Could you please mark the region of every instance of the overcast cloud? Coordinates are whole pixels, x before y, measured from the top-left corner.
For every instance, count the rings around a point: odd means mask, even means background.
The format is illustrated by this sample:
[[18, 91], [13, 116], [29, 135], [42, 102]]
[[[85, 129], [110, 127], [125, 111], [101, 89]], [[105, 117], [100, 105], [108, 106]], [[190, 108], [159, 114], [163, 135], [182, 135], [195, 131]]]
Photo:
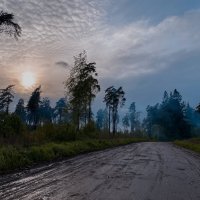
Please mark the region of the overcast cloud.
[[161, 99], [164, 90], [172, 90], [176, 88], [180, 91], [186, 101], [189, 101], [193, 107], [200, 101], [200, 96], [198, 84], [198, 80], [200, 80], [199, 68], [200, 58], [200, 2], [195, 0], [188, 1], [184, 0], [171, 0], [167, 1], [161, 0], [150, 0], [146, 1], [134, 0], [115, 1], [111, 0], [74, 0], [70, 1], [66, 0], [1, 0], [0, 7], [5, 11], [14, 13], [17, 22], [21, 25], [23, 33], [21, 38], [17, 41], [5, 35], [1, 34], [0, 41], [1, 45], [0, 52], [0, 84], [2, 88], [9, 84], [16, 84], [17, 96], [22, 96], [27, 99], [31, 92], [31, 90], [24, 89], [20, 82], [21, 75], [25, 70], [30, 70], [35, 72], [37, 79], [37, 85], [42, 84], [43, 96], [48, 96], [54, 101], [64, 95], [64, 87], [63, 83], [67, 76], [69, 69], [73, 64], [73, 56], [78, 54], [85, 49], [88, 53], [88, 61], [96, 61], [100, 82], [102, 87], [102, 91], [97, 97], [95, 109], [102, 106], [103, 91], [110, 85], [123, 86], [127, 94], [127, 107], [132, 101], [136, 101], [138, 108], [143, 111], [148, 104], [154, 104]]

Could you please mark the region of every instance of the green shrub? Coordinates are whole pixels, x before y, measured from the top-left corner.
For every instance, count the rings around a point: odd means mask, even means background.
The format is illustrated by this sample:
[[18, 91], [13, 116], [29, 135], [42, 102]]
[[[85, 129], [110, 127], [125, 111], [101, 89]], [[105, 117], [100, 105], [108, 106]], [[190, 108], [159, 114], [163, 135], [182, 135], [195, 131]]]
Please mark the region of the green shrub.
[[99, 136], [98, 132], [99, 134], [99, 132], [96, 127], [95, 122], [91, 122], [89, 123], [83, 128], [82, 128], [78, 134], [78, 138], [81, 139], [98, 138]]
[[176, 140], [174, 143], [179, 146], [189, 149], [198, 153], [200, 153], [200, 138], [190, 138], [192, 139], [184, 140]]
[[94, 139], [70, 142], [54, 143], [53, 142], [36, 146], [32, 146], [27, 148], [18, 148], [10, 146], [0, 148], [0, 173], [11, 170], [16, 169], [23, 167], [28, 166], [34, 163], [40, 163], [44, 161], [50, 161], [66, 157], [70, 157], [79, 154], [107, 148], [131, 143], [134, 142], [141, 142], [146, 140], [139, 137], [139, 139], [135, 138], [117, 138], [113, 139], [100, 140]]
[[44, 146], [39, 146], [31, 147], [28, 152], [28, 157], [32, 162], [37, 163], [35, 162], [46, 161], [52, 160], [56, 157], [52, 148], [53, 147], [46, 145], [42, 145]]
[[67, 124], [54, 124], [48, 123], [50, 124], [46, 124], [38, 128], [34, 133], [36, 138], [38, 137], [40, 140], [41, 141], [61, 141], [72, 141], [76, 139], [76, 133], [75, 128], [73, 125]]
[[9, 115], [1, 113], [0, 116], [0, 136], [3, 138], [19, 137], [23, 133], [24, 129], [24, 126], [22, 122], [19, 117], [13, 114], [9, 114]]
[[0, 171], [10, 170], [23, 167], [29, 164], [31, 164], [30, 163], [29, 159], [26, 158], [20, 150], [10, 146], [6, 146], [8, 147], [4, 147], [0, 148]]

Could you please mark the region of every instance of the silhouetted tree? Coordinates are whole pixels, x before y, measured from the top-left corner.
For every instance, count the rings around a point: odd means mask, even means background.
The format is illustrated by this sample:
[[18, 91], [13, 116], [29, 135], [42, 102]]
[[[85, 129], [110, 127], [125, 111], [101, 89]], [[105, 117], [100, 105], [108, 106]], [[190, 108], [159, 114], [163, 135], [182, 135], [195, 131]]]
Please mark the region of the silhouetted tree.
[[79, 130], [80, 124], [81, 119], [84, 118], [85, 124], [86, 126], [87, 121], [90, 122], [92, 117], [91, 104], [96, 95], [96, 93], [100, 91], [100, 87], [96, 78], [97, 74], [96, 72], [95, 63], [88, 63], [87, 65], [87, 56], [85, 51], [81, 53], [76, 57], [74, 57], [75, 61], [74, 63], [74, 67], [71, 69], [70, 76], [66, 82], [67, 93], [69, 98], [69, 103], [72, 111], [74, 124], [75, 123], [77, 126], [77, 130]]
[[129, 108], [129, 115], [130, 119], [131, 133], [133, 133], [135, 129], [136, 125], [136, 122], [137, 118], [136, 120], [137, 115], [136, 117], [137, 112], [136, 114], [136, 109], [135, 102], [132, 102]]
[[157, 123], [159, 115], [159, 104], [154, 105], [156, 106], [152, 106], [148, 105], [146, 109], [147, 113], [147, 117], [145, 118], [143, 123], [147, 132], [149, 137], [151, 138], [153, 135], [152, 129], [153, 125]]
[[119, 105], [122, 106], [123, 106], [126, 100], [124, 97], [125, 93], [122, 88], [123, 87], [120, 87], [117, 89], [112, 86], [105, 90], [105, 94], [104, 101], [105, 102], [107, 107], [108, 107], [109, 113], [109, 133], [110, 131], [110, 113], [112, 113], [112, 121], [113, 135], [115, 135], [116, 131], [117, 119], [118, 113], [118, 109]]
[[56, 103], [56, 105], [54, 109], [54, 115], [56, 119], [57, 122], [60, 123], [64, 122], [65, 120], [66, 115], [68, 115], [67, 110], [67, 104], [65, 98], [60, 98]]
[[110, 87], [105, 90], [105, 96], [103, 101], [106, 103], [106, 106], [108, 110], [108, 128], [110, 134], [111, 122], [111, 111], [113, 102], [113, 98], [112, 95], [114, 91], [113, 90], [113, 86]]
[[14, 15], [6, 12], [1, 11], [0, 14], [0, 33], [5, 32], [5, 33], [10, 35], [11, 36], [13, 35], [15, 38], [16, 40], [19, 36], [20, 38], [21, 32], [21, 28], [18, 24], [13, 21], [14, 19]]
[[151, 137], [155, 131], [155, 128], [158, 132], [158, 137], [165, 139], [187, 138], [190, 137], [190, 126], [188, 122], [188, 120], [186, 120], [185, 111], [186, 106], [183, 101], [182, 103], [182, 98], [179, 92], [175, 89], [174, 91], [170, 93], [170, 95], [165, 91], [164, 93], [163, 100], [161, 104], [157, 104], [154, 106], [148, 106], [147, 109], [147, 118], [145, 119], [147, 131]]
[[22, 122], [26, 122], [26, 109], [24, 105], [24, 100], [23, 99], [19, 99], [19, 100], [16, 106], [15, 113], [22, 121]]
[[51, 107], [49, 98], [45, 97], [45, 99], [44, 97], [40, 103], [40, 109], [39, 107], [40, 113], [40, 120], [43, 124], [46, 123], [51, 123], [53, 118], [53, 109]]
[[97, 79], [94, 77], [97, 77], [98, 74], [96, 72], [96, 66], [95, 68], [96, 63], [89, 63], [83, 68], [81, 73], [84, 78], [83, 81], [84, 86], [85, 90], [85, 93], [87, 100], [86, 99], [88, 106], [88, 122], [91, 122], [92, 117], [92, 113], [91, 106], [93, 100], [96, 96], [96, 92], [97, 94], [100, 90], [100, 86]]
[[10, 85], [4, 89], [0, 89], [0, 111], [2, 111], [6, 112], [7, 115], [9, 112], [9, 106], [11, 102], [12, 104], [14, 96], [13, 93], [14, 93], [13, 90], [14, 85]]
[[124, 127], [124, 131], [128, 133], [128, 129], [130, 125], [129, 118], [129, 114], [127, 113], [122, 119], [122, 123]]
[[39, 121], [39, 108], [40, 98], [41, 90], [41, 86], [40, 86], [34, 90], [28, 102], [27, 107], [29, 118], [29, 122], [32, 126], [33, 124], [33, 128], [36, 129], [37, 126]]
[[104, 117], [104, 113], [103, 109], [99, 109], [97, 112], [96, 119], [96, 124], [98, 129], [101, 130], [103, 129]]
[[199, 104], [196, 108], [196, 111], [200, 113], [200, 102]]
[[106, 109], [102, 110], [104, 109], [100, 109], [97, 111], [96, 120], [96, 124], [98, 129], [101, 130], [107, 131], [108, 129], [108, 114]]

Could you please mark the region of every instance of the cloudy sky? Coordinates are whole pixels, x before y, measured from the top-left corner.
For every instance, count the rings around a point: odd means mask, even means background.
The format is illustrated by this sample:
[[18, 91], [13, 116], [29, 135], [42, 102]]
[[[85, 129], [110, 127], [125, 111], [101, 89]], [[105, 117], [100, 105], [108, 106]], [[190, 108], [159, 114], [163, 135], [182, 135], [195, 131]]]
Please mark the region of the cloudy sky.
[[[53, 102], [64, 95], [64, 88], [63, 83], [66, 79], [70, 66], [73, 66], [73, 56], [78, 54], [85, 49], [88, 54], [88, 61], [96, 61], [102, 91], [97, 97], [95, 104], [95, 108], [103, 106], [102, 100], [104, 91], [109, 85], [119, 86], [123, 86], [126, 93], [127, 100], [126, 107], [134, 100], [139, 110], [143, 111], [148, 104], [154, 104], [161, 100], [164, 89], [169, 91], [176, 88], [180, 91], [185, 101], [189, 101], [192, 106], [198, 105], [200, 98], [200, 88], [199, 84], [200, 76], [200, 0], [194, 0], [77, 0], [0, 0], [0, 8], [5, 11], [14, 13], [16, 22], [18, 22], [22, 28], [22, 36], [18, 41], [3, 34], [0, 35], [0, 83], [1, 89], [9, 84], [15, 84], [16, 96], [21, 97], [28, 98], [34, 86], [41, 84], [42, 86], [43, 96], [49, 96]], [[25, 87], [22, 80], [25, 72], [31, 72], [35, 78], [35, 85], [31, 87]]]

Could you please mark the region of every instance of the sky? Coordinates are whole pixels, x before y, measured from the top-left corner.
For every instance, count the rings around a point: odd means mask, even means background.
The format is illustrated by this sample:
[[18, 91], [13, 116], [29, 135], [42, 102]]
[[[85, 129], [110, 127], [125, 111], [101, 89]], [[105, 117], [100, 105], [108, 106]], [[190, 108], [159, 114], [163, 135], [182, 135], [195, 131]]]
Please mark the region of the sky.
[[[0, 34], [0, 87], [3, 88], [10, 84], [14, 84], [16, 95], [15, 102], [20, 97], [28, 99], [35, 86], [42, 85], [42, 96], [50, 97], [53, 102], [64, 96], [65, 91], [63, 82], [66, 80], [70, 69], [73, 65], [73, 57], [86, 49], [89, 63], [95, 61], [101, 87], [101, 91], [98, 95], [94, 103], [94, 112], [99, 108], [104, 108], [103, 98], [105, 89], [112, 85], [117, 87], [122, 86], [126, 94], [127, 101], [124, 112], [129, 108], [130, 103], [134, 101], [138, 110], [144, 112], [147, 105], [153, 105], [161, 101], [164, 90], [170, 91], [176, 88], [182, 95], [184, 101], [189, 102], [194, 108], [200, 101], [199, 83], [200, 77], [200, 25], [199, 21], [200, 17], [200, 0], [195, 0], [83, 0], [0, 0], [0, 9], [15, 14], [15, 20], [22, 28], [22, 34], [18, 41], [4, 34]], [[30, 87], [25, 87], [23, 83], [23, 76], [29, 72], [34, 74], [35, 84]]]

